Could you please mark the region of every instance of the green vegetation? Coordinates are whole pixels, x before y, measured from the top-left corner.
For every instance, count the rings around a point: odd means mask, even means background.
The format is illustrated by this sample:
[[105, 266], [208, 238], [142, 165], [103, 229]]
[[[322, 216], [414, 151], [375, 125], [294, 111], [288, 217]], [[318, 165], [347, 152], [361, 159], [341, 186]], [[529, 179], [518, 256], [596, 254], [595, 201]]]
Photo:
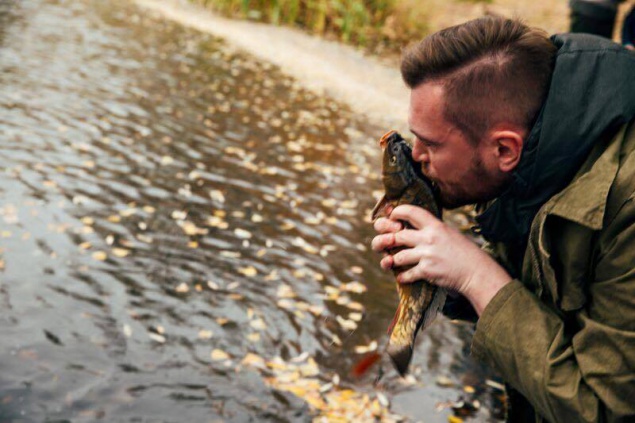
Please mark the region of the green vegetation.
[[221, 14], [232, 17], [243, 18], [280, 25], [285, 25], [299, 27], [320, 35], [334, 38], [377, 52], [396, 49], [413, 39], [419, 38], [428, 31], [426, 13], [421, 6], [413, 7], [417, 0], [400, 1], [396, 0], [190, 0], [196, 3], [201, 4]]

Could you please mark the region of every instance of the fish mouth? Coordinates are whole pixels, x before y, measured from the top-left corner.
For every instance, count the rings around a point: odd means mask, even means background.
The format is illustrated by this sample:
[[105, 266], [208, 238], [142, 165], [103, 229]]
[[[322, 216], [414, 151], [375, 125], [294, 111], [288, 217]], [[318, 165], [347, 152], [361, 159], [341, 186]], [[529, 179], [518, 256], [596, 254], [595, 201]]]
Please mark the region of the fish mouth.
[[389, 130], [391, 131], [386, 132], [380, 139], [379, 143], [382, 150], [385, 149], [389, 141], [389, 140], [393, 135], [398, 133], [394, 130]]

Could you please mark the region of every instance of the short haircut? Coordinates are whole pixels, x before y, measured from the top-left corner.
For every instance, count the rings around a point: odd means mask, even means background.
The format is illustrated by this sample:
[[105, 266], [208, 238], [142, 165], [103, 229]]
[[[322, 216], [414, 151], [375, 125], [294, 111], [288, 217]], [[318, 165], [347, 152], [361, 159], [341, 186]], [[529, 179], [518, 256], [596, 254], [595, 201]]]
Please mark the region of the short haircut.
[[529, 130], [546, 97], [551, 77], [555, 55], [557, 49], [544, 31], [529, 27], [518, 20], [487, 16], [442, 30], [427, 37], [404, 52], [401, 64], [402, 77], [409, 88], [413, 89], [425, 82], [438, 82], [445, 87], [446, 99], [444, 112], [446, 119], [462, 131], [474, 142], [478, 142], [489, 129], [500, 122], [509, 122]]

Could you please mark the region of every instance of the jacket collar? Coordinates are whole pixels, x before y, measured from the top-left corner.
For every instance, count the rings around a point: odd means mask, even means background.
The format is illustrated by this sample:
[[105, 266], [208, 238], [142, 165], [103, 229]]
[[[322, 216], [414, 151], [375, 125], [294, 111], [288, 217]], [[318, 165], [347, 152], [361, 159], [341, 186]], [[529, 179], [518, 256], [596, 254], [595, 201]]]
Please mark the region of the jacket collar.
[[598, 230], [602, 228], [605, 214], [609, 191], [618, 171], [621, 142], [626, 130], [626, 124], [611, 140], [608, 146], [602, 142], [597, 145], [570, 185], [550, 200], [546, 206], [548, 213], [559, 216], [594, 230]]

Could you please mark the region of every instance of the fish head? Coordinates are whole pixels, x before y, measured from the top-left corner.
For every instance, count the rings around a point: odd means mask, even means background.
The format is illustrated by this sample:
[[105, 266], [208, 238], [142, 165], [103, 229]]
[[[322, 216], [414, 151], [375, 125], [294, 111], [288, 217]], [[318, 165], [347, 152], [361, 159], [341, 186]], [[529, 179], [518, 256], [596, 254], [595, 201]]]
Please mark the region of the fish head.
[[403, 137], [395, 131], [390, 131], [381, 138], [379, 143], [382, 150], [382, 177], [387, 193], [391, 193], [398, 194], [409, 185], [413, 171], [411, 148]]

